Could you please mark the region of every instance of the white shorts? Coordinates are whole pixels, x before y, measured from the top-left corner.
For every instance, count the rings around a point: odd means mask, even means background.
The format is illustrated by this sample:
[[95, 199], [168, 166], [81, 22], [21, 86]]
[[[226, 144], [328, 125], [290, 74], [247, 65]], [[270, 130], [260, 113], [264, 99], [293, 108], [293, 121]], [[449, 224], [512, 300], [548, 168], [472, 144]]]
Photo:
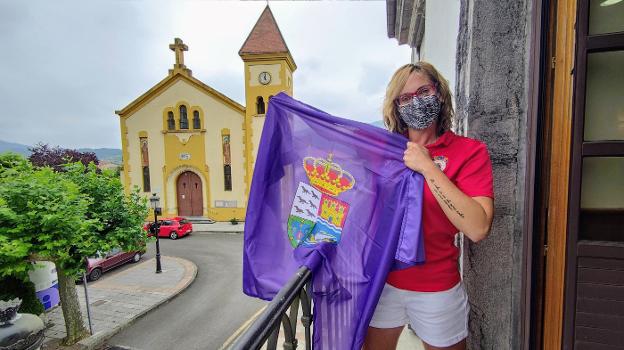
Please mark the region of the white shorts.
[[377, 328], [393, 328], [400, 327], [408, 323], [420, 339], [431, 346], [444, 347], [454, 345], [468, 336], [468, 316], [470, 308], [468, 302], [468, 297], [461, 282], [449, 290], [438, 292], [417, 292], [398, 289], [386, 283], [369, 326]]

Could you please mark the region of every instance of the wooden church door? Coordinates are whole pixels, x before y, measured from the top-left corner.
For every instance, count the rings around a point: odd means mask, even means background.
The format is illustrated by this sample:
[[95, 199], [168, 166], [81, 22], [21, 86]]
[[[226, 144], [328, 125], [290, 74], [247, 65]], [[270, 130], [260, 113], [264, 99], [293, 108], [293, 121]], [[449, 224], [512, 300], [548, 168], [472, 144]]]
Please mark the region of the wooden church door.
[[203, 202], [202, 189], [202, 182], [198, 175], [190, 171], [186, 171], [178, 177], [177, 186], [178, 215], [183, 216], [202, 216], [203, 214], [202, 206]]

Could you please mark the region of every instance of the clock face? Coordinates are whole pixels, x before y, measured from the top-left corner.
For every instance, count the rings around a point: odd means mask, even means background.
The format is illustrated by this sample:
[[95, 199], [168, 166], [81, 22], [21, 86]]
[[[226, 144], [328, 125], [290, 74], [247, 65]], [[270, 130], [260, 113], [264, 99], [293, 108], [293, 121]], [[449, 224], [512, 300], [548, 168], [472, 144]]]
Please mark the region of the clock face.
[[267, 72], [261, 72], [259, 75], [259, 82], [264, 85], [266, 85], [270, 83], [271, 79], [271, 75]]

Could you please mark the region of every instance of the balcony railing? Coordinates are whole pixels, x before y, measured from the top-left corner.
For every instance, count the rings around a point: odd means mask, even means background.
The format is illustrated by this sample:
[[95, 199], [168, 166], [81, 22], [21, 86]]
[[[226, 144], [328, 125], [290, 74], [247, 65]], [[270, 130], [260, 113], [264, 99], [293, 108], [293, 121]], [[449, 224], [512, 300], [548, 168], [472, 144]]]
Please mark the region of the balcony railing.
[[266, 343], [266, 350], [277, 350], [278, 336], [282, 327], [284, 339], [283, 349], [293, 350], [297, 349], [298, 343], [296, 336], [297, 319], [300, 307], [302, 311], [301, 322], [305, 331], [305, 350], [312, 350], [311, 326], [313, 318], [311, 296], [311, 271], [303, 265], [297, 272], [278, 293], [259, 317], [237, 340], [229, 349], [234, 350], [252, 350], [261, 349]]

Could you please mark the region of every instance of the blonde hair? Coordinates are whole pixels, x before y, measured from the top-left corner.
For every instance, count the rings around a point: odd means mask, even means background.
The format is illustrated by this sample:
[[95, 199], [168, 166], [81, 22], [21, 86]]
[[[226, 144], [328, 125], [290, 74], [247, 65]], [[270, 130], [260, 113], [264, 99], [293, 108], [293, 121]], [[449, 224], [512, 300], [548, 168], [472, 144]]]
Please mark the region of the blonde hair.
[[397, 106], [395, 102], [405, 85], [410, 75], [415, 72], [425, 75], [432, 83], [435, 87], [441, 103], [441, 109], [440, 114], [437, 119], [437, 134], [438, 136], [449, 130], [450, 130], [454, 113], [450, 91], [447, 80], [438, 72], [434, 66], [426, 62], [420, 61], [421, 62], [406, 64], [399, 68], [393, 75], [387, 87], [385, 97], [383, 104], [383, 120], [385, 125], [389, 131], [397, 133], [405, 134], [408, 128], [398, 115]]

